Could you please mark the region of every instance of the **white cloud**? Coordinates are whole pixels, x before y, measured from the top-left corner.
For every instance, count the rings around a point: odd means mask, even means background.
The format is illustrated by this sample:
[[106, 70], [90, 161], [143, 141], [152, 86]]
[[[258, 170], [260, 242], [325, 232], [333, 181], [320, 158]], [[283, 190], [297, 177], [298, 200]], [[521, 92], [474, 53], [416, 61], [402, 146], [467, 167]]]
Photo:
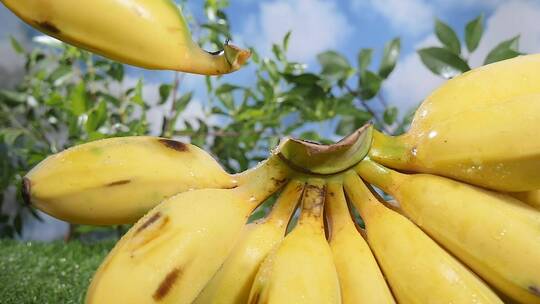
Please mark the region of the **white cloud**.
[[432, 28], [433, 24], [434, 16], [433, 6], [431, 2], [426, 0], [355, 0], [351, 2], [353, 9], [359, 12], [370, 8], [374, 10], [383, 17], [388, 20], [389, 24], [396, 30], [409, 34], [416, 35], [424, 33]]
[[272, 43], [280, 42], [288, 31], [293, 30], [289, 46], [289, 55], [291, 59], [306, 62], [314, 59], [316, 54], [328, 49], [334, 49], [341, 45], [351, 33], [350, 28], [345, 16], [338, 8], [335, 2], [318, 0], [302, 0], [292, 1], [277, 0], [270, 2], [259, 3], [259, 18], [251, 17], [247, 20], [242, 37], [244, 41], [255, 46], [260, 52], [267, 55]]
[[[520, 45], [520, 50], [529, 53], [540, 53], [540, 29], [537, 25], [540, 18], [540, 3], [532, 1], [514, 0], [501, 4], [487, 20], [485, 33], [477, 50], [470, 58], [471, 66], [480, 66], [488, 52], [501, 41], [521, 34]], [[422, 63], [418, 55], [414, 51], [398, 62], [396, 69], [384, 85], [384, 90], [390, 102], [404, 110], [408, 109], [416, 105], [428, 96], [431, 92], [444, 83], [443, 79], [431, 73]], [[440, 44], [432, 34], [416, 45], [414, 49]], [[491, 0], [484, 0], [485, 4]]]
[[471, 57], [471, 62], [473, 66], [478, 66], [482, 64], [483, 60], [490, 50], [500, 42], [511, 38], [520, 34], [520, 50], [529, 53], [536, 53], [540, 52], [540, 27], [537, 26], [540, 19], [540, 3], [535, 1], [514, 0], [506, 2], [498, 7], [486, 22], [486, 29], [479, 46], [477, 50]]

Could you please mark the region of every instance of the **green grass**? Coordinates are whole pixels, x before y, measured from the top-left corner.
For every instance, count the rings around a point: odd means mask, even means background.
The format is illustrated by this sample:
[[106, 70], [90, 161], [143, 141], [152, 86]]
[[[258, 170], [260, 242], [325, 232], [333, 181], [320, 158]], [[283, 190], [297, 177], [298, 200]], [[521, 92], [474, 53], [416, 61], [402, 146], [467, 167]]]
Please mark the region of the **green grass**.
[[0, 240], [0, 303], [5, 304], [48, 303], [52, 304], [83, 303], [86, 289], [93, 274], [105, 256], [115, 243], [111, 241], [92, 244], [86, 244], [76, 241], [66, 244], [62, 242], [47, 243], [31, 242], [19, 242], [11, 240]]

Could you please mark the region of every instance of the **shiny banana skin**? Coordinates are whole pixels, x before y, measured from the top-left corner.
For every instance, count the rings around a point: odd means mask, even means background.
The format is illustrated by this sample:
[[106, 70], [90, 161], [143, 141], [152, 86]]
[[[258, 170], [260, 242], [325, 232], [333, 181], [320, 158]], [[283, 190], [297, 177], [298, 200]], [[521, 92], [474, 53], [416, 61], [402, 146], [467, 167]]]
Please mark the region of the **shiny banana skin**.
[[510, 195], [526, 203], [540, 211], [540, 190], [532, 190], [534, 191], [520, 192], [513, 192], [507, 193]]
[[293, 212], [297, 206], [304, 187], [304, 182], [293, 180], [283, 190], [269, 215], [265, 218], [245, 226], [240, 237], [229, 256], [224, 263], [196, 299], [193, 304], [211, 303], [216, 304], [242, 304], [247, 303], [252, 284], [260, 265], [271, 249], [281, 242], [285, 235], [286, 229]]
[[359, 211], [366, 224], [368, 242], [378, 261], [398, 303], [504, 303], [481, 280], [438, 245], [408, 219], [386, 207], [374, 196], [358, 176], [353, 172], [347, 172], [345, 179], [345, 188], [348, 196]]
[[77, 1], [67, 0], [0, 0], [8, 8], [28, 24], [45, 33], [58, 39], [120, 62], [150, 69], [163, 69], [210, 75], [218, 75], [235, 71], [249, 58], [250, 52], [227, 44], [223, 51], [214, 55], [203, 50], [193, 41], [187, 24], [179, 7], [172, 0], [81, 0]]
[[279, 304], [286, 303], [300, 304], [305, 303], [315, 304], [319, 303], [323, 304], [341, 303], [339, 282], [337, 273], [333, 262], [331, 250], [325, 238], [323, 213], [324, 207], [326, 186], [323, 180], [309, 179], [302, 197], [302, 208], [298, 224], [286, 237], [265, 259], [258, 272], [252, 287], [248, 303], [252, 304], [259, 303]]
[[257, 206], [286, 182], [288, 171], [277, 158], [271, 158], [260, 166], [249, 171], [251, 182], [233, 189], [201, 189], [182, 193], [168, 199], [153, 209], [133, 226], [128, 232], [116, 245], [99, 268], [92, 281], [87, 294], [86, 304], [130, 303], [147, 304], [145, 303], [177, 304], [192, 303], [205, 285], [217, 271], [233, 248], [249, 215]]
[[330, 244], [339, 278], [341, 288], [342, 304], [370, 303], [396, 303], [375, 258], [372, 253], [368, 245], [361, 235], [352, 219], [345, 197], [343, 190], [343, 186], [341, 182], [336, 181], [328, 183], [326, 210], [330, 229]]
[[404, 135], [393, 137], [375, 131], [373, 145], [369, 156], [376, 161], [391, 168], [442, 175], [498, 191], [519, 192], [540, 189], [540, 148], [540, 142], [532, 139], [536, 137], [540, 129], [538, 122], [540, 117], [540, 55], [527, 55], [491, 64], [475, 69], [448, 81], [424, 101], [416, 112], [410, 130]]
[[403, 174], [386, 168], [369, 160], [364, 160], [355, 169], [367, 181], [377, 186], [396, 198], [405, 214], [433, 238], [490, 284], [518, 302], [530, 304], [540, 303], [540, 212], [514, 198], [501, 193], [493, 192], [446, 178], [427, 174]]
[[165, 199], [174, 195], [191, 189], [206, 188], [232, 188], [238, 185], [235, 177], [227, 174], [210, 155], [196, 146], [164, 138], [140, 136], [122, 137], [100, 140], [76, 146], [46, 158], [24, 177], [24, 195], [27, 201], [39, 209], [55, 217], [72, 223], [102, 225], [134, 223], [152, 208]]

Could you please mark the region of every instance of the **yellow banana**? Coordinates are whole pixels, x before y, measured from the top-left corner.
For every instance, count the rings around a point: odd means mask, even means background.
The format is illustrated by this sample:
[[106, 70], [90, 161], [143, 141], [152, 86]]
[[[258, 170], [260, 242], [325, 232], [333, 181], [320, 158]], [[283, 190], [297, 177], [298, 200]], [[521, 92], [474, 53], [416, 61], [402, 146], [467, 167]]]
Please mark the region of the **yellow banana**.
[[302, 199], [302, 209], [298, 224], [293, 230], [265, 259], [258, 272], [252, 287], [248, 303], [278, 303], [313, 304], [322, 303], [326, 304], [341, 303], [339, 281], [332, 258], [332, 253], [325, 238], [323, 219], [323, 213], [325, 197], [325, 188], [324, 181], [312, 179], [307, 183]]
[[182, 193], [167, 200], [153, 209], [133, 226], [123, 238], [119, 241], [99, 268], [93, 279], [87, 295], [86, 304], [147, 303], [191, 303], [226, 259], [252, 210], [282, 185], [288, 174], [287, 170], [277, 158], [271, 158], [261, 166], [249, 172], [250, 182], [234, 189], [202, 189]]
[[481, 280], [440, 247], [417, 227], [403, 216], [383, 206], [371, 193], [355, 173], [349, 172], [345, 178], [345, 187], [347, 194], [358, 209], [366, 224], [368, 241], [388, 281], [396, 299], [400, 303], [503, 303]]
[[486, 190], [445, 178], [428, 174], [407, 175], [386, 168], [369, 160], [364, 160], [357, 167], [357, 171], [363, 178], [379, 187], [396, 198], [404, 212], [408, 217], [489, 283], [517, 301], [530, 304], [540, 303], [540, 213], [516, 199], [506, 195]]
[[369, 303], [395, 303], [392, 295], [388, 287], [380, 269], [369, 247], [358, 231], [351, 217], [343, 191], [343, 184], [336, 182], [329, 182], [327, 196], [326, 209], [329, 216], [330, 238], [330, 244], [339, 278], [341, 288], [342, 304]]
[[195, 146], [164, 138], [140, 136], [105, 139], [80, 145], [48, 157], [26, 175], [24, 179], [24, 195], [26, 199], [41, 210], [55, 217], [74, 223], [99, 225], [133, 223], [164, 199], [178, 193], [189, 189], [206, 188], [232, 188], [236, 186], [235, 178], [225, 172], [215, 160], [204, 151]]
[[247, 302], [252, 284], [258, 269], [263, 260], [271, 249], [283, 239], [289, 221], [302, 193], [304, 186], [304, 182], [291, 181], [283, 191], [271, 212], [265, 219], [249, 224], [245, 226], [240, 237], [231, 253], [219, 270], [205, 287], [194, 302], [196, 304], [212, 303], [213, 304], [243, 304]]
[[540, 210], [540, 190], [532, 190], [534, 191], [520, 192], [513, 192], [507, 193], [510, 195], [526, 203], [539, 210]]
[[193, 41], [187, 24], [178, 6], [171, 0], [46, 0], [0, 0], [5, 5], [23, 20], [35, 28], [61, 40], [103, 56], [125, 63], [145, 68], [174, 70], [192, 73], [211, 75], [230, 73], [240, 68], [250, 56], [250, 52], [227, 44], [222, 52], [215, 54], [204, 51]]
[[535, 138], [540, 131], [540, 72], [540, 55], [530, 55], [507, 60], [476, 69], [450, 80], [425, 100], [417, 111], [409, 131], [403, 135], [394, 138], [375, 131], [373, 145], [369, 155], [373, 160], [390, 167], [404, 170], [438, 174], [499, 191], [526, 191], [540, 189], [540, 141], [530, 139]]

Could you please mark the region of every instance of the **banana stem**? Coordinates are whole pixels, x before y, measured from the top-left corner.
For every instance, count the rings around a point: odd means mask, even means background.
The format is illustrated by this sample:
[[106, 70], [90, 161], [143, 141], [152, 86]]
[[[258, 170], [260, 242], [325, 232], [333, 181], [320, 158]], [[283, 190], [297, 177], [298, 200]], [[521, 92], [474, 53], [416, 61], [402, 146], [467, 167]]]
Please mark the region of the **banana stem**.
[[400, 186], [401, 180], [404, 175], [393, 170], [387, 168], [368, 158], [366, 158], [355, 167], [355, 171], [365, 180], [369, 183], [375, 185], [383, 190], [388, 193], [392, 193]]
[[355, 229], [354, 223], [352, 219], [352, 215], [349, 208], [344, 194], [343, 185], [341, 182], [329, 182], [328, 187], [327, 196], [327, 200], [325, 208], [328, 214], [330, 235], [330, 239], [332, 239], [334, 233], [332, 232], [347, 229]]
[[345, 176], [344, 184], [346, 193], [351, 200], [353, 205], [357, 208], [364, 221], [368, 221], [371, 216], [378, 212], [382, 206], [375, 196], [371, 192], [357, 174], [353, 172], [348, 172]]
[[253, 203], [253, 209], [263, 202], [286, 183], [290, 175], [290, 171], [288, 168], [277, 156], [273, 155], [259, 166], [239, 174], [233, 176], [239, 185], [235, 190], [241, 195], [247, 196], [250, 203]]
[[323, 219], [324, 205], [326, 198], [326, 184], [325, 180], [313, 178], [308, 180], [306, 187], [302, 196], [302, 209], [300, 215], [298, 225], [307, 224], [315, 225], [323, 231], [324, 231], [324, 224]]
[[283, 191], [274, 205], [271, 211], [266, 220], [274, 223], [285, 228], [298, 204], [305, 187], [305, 183], [297, 180], [292, 180], [294, 181], [289, 182]]
[[409, 163], [414, 156], [414, 147], [411, 147], [407, 140], [407, 134], [396, 136], [390, 136], [374, 129], [373, 132], [373, 140], [371, 148], [369, 152], [369, 157], [378, 162], [393, 168], [403, 168], [408, 163]]

